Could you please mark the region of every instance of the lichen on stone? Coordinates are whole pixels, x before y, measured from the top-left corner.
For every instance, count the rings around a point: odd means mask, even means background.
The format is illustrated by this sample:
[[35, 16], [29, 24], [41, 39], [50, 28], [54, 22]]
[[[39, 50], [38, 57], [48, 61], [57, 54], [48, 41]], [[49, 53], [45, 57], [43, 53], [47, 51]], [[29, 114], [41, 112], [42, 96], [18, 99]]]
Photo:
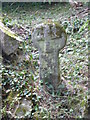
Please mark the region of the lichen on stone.
[[61, 80], [60, 76], [59, 65], [58, 58], [59, 52], [66, 44], [67, 36], [65, 31], [61, 25], [60, 26], [59, 22], [55, 21], [56, 22], [52, 21], [46, 21], [46, 22], [36, 25], [34, 29], [33, 30], [32, 35], [32, 39], [33, 43], [37, 48], [39, 51], [40, 57], [39, 55], [40, 61], [40, 79], [44, 81], [44, 83], [48, 81], [48, 83], [52, 84], [53, 88], [56, 90], [58, 87], [58, 82], [59, 84]]
[[[50, 30], [50, 34], [52, 35], [52, 34], [56, 36], [57, 37], [61, 37], [62, 33], [63, 33], [67, 34], [66, 33], [64, 29], [60, 24], [58, 21], [48, 21], [44, 22], [44, 25], [48, 25]], [[52, 30], [53, 27], [53, 32]]]

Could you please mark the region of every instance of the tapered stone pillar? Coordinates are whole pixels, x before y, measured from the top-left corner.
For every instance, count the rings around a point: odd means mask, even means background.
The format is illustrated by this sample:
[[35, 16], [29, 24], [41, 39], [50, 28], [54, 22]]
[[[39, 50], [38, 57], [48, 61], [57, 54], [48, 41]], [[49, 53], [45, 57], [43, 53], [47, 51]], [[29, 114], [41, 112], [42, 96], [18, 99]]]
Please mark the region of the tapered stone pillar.
[[59, 66], [60, 66], [59, 63], [58, 55], [59, 57], [59, 52], [63, 47], [64, 49], [65, 43], [66, 45], [67, 36], [65, 31], [61, 25], [57, 22], [54, 22], [50, 21], [52, 22], [47, 22], [37, 25], [33, 28], [32, 35], [32, 40], [34, 45], [39, 51], [40, 67], [40, 78], [44, 83], [48, 82], [47, 83], [52, 85], [55, 90], [57, 89], [60, 82], [61, 82]]

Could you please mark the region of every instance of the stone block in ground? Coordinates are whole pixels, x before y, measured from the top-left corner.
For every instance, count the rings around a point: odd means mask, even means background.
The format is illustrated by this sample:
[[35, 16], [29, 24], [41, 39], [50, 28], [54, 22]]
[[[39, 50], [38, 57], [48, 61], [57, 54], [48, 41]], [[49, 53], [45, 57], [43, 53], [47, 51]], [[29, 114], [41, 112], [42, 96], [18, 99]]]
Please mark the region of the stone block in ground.
[[0, 55], [1, 53], [4, 58], [6, 57], [7, 60], [12, 54], [13, 58], [14, 60], [14, 56], [13, 55], [17, 53], [15, 52], [19, 51], [20, 54], [22, 54], [22, 52], [20, 52], [19, 47], [21, 43], [22, 45], [23, 41], [22, 39], [21, 39], [13, 32], [8, 28], [0, 21]]

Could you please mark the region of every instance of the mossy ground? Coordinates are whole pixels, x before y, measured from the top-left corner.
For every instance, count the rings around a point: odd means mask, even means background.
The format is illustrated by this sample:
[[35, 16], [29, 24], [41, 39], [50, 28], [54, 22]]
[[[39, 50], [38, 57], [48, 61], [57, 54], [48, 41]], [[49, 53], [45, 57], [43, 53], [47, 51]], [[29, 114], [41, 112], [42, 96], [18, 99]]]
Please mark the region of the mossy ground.
[[[25, 45], [24, 43], [23, 48], [25, 51], [25, 60], [21, 63], [17, 63], [11, 64], [9, 70], [5, 70], [5, 67], [3, 70], [4, 78], [7, 78], [6, 75], [9, 78], [8, 81], [4, 80], [3, 82], [3, 86], [6, 87], [6, 83], [10, 80], [14, 81], [8, 89], [12, 89], [13, 91], [19, 89], [17, 94], [16, 95], [18, 99], [18, 97], [20, 98], [25, 97], [33, 101], [32, 116], [36, 119], [49, 119], [51, 118], [56, 120], [59, 119], [68, 119], [83, 118], [85, 113], [87, 110], [87, 99], [88, 93], [87, 89], [88, 71], [88, 31], [87, 24], [86, 24], [88, 20], [87, 14], [84, 14], [82, 10], [85, 10], [87, 6], [83, 7], [82, 8], [78, 10], [74, 10], [74, 9], [69, 7], [71, 6], [67, 3], [54, 3], [50, 5], [46, 3], [44, 4], [25, 3], [19, 4], [14, 3], [13, 5], [7, 4], [5, 3], [2, 10], [4, 19], [4, 23], [20, 36], [25, 40]], [[38, 51], [32, 46], [31, 37], [31, 29], [38, 23], [42, 22], [46, 20], [51, 20], [51, 19], [55, 20], [59, 20], [61, 24], [65, 27], [68, 36], [67, 41], [67, 43], [64, 49], [59, 53], [60, 61], [61, 75], [63, 82], [60, 86], [61, 91], [59, 91], [58, 95], [54, 95], [54, 93], [50, 94], [45, 91], [40, 84], [44, 83], [38, 79], [39, 73], [39, 68]], [[6, 100], [4, 97], [3, 102], [4, 102], [3, 107], [4, 110], [9, 111], [11, 110], [10, 105], [6, 105], [5, 102], [6, 101], [8, 97], [6, 97]], [[33, 75], [35, 80], [33, 85], [29, 80], [33, 79]], [[33, 86], [34, 88], [32, 89], [29, 87]], [[31, 92], [33, 94], [28, 94]], [[9, 76], [11, 75], [12, 77]], [[4, 107], [7, 106], [6, 108]]]

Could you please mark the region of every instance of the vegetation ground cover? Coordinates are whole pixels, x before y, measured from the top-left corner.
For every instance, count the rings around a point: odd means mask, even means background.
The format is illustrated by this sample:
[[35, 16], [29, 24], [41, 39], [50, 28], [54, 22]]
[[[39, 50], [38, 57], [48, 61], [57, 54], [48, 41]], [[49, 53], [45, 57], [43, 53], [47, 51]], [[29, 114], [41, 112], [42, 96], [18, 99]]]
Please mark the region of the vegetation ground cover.
[[[73, 9], [68, 3], [54, 3], [50, 4], [46, 3], [17, 3], [11, 4], [3, 3], [2, 12], [3, 16], [3, 23], [13, 31], [24, 40], [24, 44], [20, 46], [20, 49], [24, 50], [24, 58], [18, 62], [14, 61], [6, 61], [2, 66], [2, 71], [1, 69], [3, 81], [2, 82], [3, 90], [2, 94], [3, 98], [3, 110], [2, 108], [3, 119], [28, 119], [28, 118], [37, 120], [42, 119], [40, 120], [49, 119], [66, 119], [64, 120], [70, 119], [83, 118], [87, 112], [87, 108], [88, 90], [87, 86], [88, 76], [88, 39], [89, 29], [90, 29], [88, 25], [89, 21], [87, 13], [88, 8], [87, 4], [77, 10]], [[60, 60], [60, 69], [62, 81], [62, 84], [59, 86], [61, 90], [56, 95], [52, 92], [51, 94], [45, 91], [43, 85], [43, 81], [39, 81], [39, 53], [33, 46], [31, 39], [32, 30], [33, 26], [41, 22], [48, 20], [48, 21], [53, 20], [58, 20], [63, 25], [68, 35], [67, 44], [64, 49], [60, 52], [59, 56]], [[27, 101], [27, 106], [26, 104]]]

